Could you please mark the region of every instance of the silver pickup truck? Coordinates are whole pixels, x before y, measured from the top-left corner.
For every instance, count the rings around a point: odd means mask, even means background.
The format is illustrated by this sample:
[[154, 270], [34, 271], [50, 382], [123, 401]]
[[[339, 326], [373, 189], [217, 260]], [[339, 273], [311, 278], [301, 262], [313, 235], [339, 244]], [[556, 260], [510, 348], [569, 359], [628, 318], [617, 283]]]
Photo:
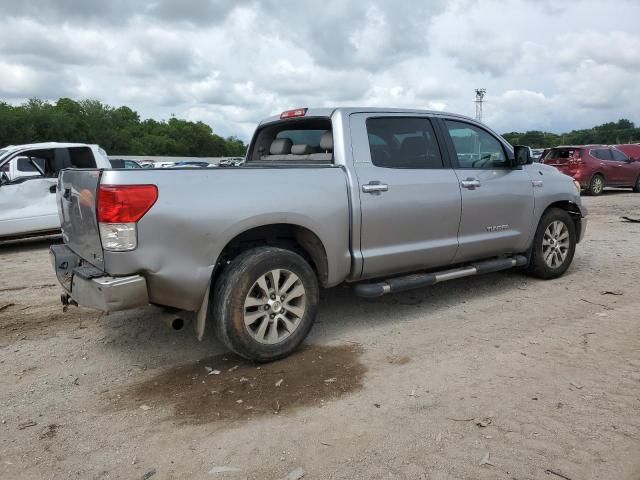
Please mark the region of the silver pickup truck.
[[51, 247], [52, 262], [64, 292], [61, 300], [109, 312], [153, 304], [178, 319], [190, 311], [200, 339], [208, 324], [229, 349], [248, 359], [265, 362], [289, 355], [309, 333], [318, 309], [319, 289], [347, 282], [359, 296], [374, 297], [463, 277], [518, 267], [540, 278], [551, 279], [564, 274], [586, 229], [586, 214], [575, 182], [552, 167], [531, 162], [529, 147], [513, 147], [485, 125], [459, 115], [417, 110], [360, 108], [302, 109], [283, 112], [258, 124], [243, 165], [210, 169], [66, 170], [59, 177], [57, 194], [64, 244]]

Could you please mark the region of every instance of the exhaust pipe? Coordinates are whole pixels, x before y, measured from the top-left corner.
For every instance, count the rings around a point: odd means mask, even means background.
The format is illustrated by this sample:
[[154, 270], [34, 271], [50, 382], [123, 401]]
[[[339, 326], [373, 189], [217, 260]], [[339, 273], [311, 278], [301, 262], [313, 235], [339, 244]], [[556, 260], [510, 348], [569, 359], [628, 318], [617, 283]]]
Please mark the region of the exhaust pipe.
[[162, 319], [167, 326], [171, 329], [175, 331], [179, 331], [184, 329], [188, 322], [188, 321], [183, 318], [179, 315], [180, 311], [172, 311], [164, 310], [161, 315]]

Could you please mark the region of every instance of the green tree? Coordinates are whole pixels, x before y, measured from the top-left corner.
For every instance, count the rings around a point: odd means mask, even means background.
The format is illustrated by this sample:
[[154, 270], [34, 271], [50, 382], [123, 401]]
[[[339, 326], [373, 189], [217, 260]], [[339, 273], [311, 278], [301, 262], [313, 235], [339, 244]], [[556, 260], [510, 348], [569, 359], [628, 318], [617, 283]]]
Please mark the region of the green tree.
[[636, 128], [634, 123], [627, 119], [621, 119], [616, 122], [610, 122], [599, 125], [589, 129], [573, 130], [559, 135], [547, 132], [534, 131], [520, 132], [510, 132], [503, 135], [512, 145], [527, 145], [540, 148], [557, 146], [561, 144], [570, 145], [601, 144], [612, 144], [633, 143], [640, 142], [640, 128]]
[[0, 145], [32, 143], [46, 141], [97, 143], [111, 154], [195, 156], [243, 156], [246, 150], [246, 145], [235, 137], [224, 138], [214, 133], [210, 126], [202, 122], [193, 122], [173, 117], [167, 121], [141, 120], [138, 113], [126, 106], [114, 108], [95, 100], [89, 99], [78, 101], [68, 98], [60, 98], [57, 102], [51, 103], [36, 99], [32, 99], [16, 107], [0, 101]]

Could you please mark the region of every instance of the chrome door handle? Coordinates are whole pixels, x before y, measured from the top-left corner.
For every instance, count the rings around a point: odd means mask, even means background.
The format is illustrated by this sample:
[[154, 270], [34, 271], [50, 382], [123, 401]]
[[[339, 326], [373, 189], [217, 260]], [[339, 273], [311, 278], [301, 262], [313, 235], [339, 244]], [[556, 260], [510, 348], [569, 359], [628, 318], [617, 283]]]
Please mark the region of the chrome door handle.
[[362, 193], [380, 194], [382, 192], [388, 191], [389, 187], [387, 184], [383, 184], [379, 182], [372, 181], [370, 183], [362, 185]]
[[460, 182], [461, 186], [464, 188], [470, 189], [474, 189], [481, 186], [481, 184], [478, 180], [472, 179], [467, 179]]

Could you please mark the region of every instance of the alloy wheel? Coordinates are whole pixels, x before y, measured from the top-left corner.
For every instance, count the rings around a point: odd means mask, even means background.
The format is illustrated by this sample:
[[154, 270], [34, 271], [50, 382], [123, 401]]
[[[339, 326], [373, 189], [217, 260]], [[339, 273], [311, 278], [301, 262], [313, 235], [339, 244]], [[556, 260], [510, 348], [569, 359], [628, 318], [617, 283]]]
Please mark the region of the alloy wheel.
[[604, 183], [602, 177], [598, 176], [596, 176], [593, 180], [593, 184], [592, 189], [594, 194], [599, 194], [603, 191]]
[[244, 318], [245, 326], [250, 335], [257, 341], [264, 344], [275, 344], [281, 342], [295, 332], [299, 326], [305, 313], [306, 292], [301, 280], [295, 273], [285, 269], [274, 269], [259, 277], [248, 292], [244, 304]]
[[555, 269], [561, 267], [568, 255], [570, 242], [569, 231], [565, 223], [559, 220], [555, 220], [547, 227], [543, 236], [542, 247], [543, 259], [547, 266]]

